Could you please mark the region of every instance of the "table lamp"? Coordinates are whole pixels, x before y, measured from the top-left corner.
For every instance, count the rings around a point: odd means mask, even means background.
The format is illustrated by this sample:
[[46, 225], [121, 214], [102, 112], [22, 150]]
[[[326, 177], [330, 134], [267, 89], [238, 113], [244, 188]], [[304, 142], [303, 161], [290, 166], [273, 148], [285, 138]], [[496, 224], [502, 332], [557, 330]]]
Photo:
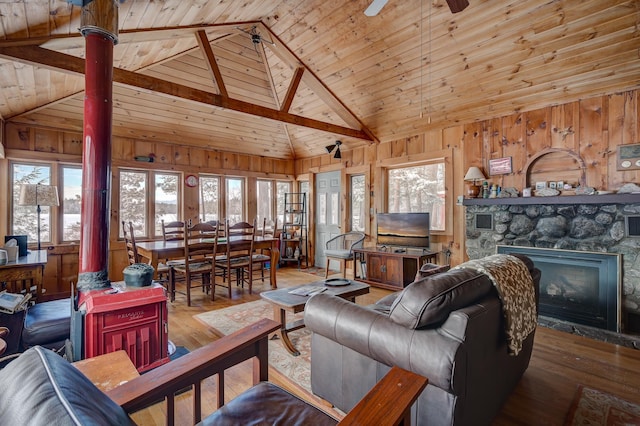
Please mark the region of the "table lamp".
[[40, 222], [41, 206], [59, 206], [57, 187], [56, 186], [36, 184], [25, 184], [21, 186], [20, 196], [18, 204], [22, 206], [37, 206], [37, 234], [38, 250], [41, 250], [40, 227]]
[[468, 169], [466, 174], [463, 179], [466, 181], [472, 181], [468, 190], [468, 196], [471, 198], [477, 198], [480, 193], [480, 188], [476, 181], [481, 180], [487, 179], [486, 178], [483, 173], [478, 167], [473, 166]]

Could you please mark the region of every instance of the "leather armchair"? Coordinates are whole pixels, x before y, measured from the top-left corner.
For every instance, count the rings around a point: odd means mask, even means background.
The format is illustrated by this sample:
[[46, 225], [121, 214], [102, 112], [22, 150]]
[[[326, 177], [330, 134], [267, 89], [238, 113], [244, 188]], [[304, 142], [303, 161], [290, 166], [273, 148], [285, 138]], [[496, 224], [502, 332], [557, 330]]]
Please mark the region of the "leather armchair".
[[[325, 399], [341, 410], [348, 411], [394, 364], [429, 378], [429, 384], [411, 410], [416, 425], [481, 425], [490, 423], [529, 365], [535, 332], [528, 335], [519, 354], [515, 356], [508, 353], [501, 302], [496, 290], [487, 275], [467, 269], [456, 269], [427, 277], [369, 307], [361, 306], [327, 294], [318, 294], [308, 301], [305, 310], [305, 325], [312, 331], [311, 382], [313, 393]], [[407, 311], [388, 314], [400, 296], [407, 302], [403, 307], [413, 308], [428, 325], [407, 326]], [[526, 266], [533, 279], [536, 301], [540, 273], [527, 258]]]

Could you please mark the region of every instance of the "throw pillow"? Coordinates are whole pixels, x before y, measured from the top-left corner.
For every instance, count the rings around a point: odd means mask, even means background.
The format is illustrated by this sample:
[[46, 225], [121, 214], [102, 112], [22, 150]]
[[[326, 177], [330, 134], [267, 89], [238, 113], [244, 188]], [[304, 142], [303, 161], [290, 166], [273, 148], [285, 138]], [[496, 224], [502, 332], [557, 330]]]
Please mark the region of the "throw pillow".
[[421, 267], [417, 272], [414, 281], [417, 281], [423, 278], [440, 273], [448, 271], [451, 267], [448, 265], [441, 265], [430, 263], [424, 263]]

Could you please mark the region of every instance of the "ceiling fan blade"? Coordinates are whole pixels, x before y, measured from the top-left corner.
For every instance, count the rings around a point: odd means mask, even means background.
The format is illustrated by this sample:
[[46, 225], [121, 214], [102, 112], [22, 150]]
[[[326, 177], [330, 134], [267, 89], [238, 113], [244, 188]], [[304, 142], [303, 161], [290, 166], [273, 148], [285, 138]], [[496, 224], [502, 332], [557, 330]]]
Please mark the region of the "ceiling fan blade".
[[377, 15], [380, 11], [386, 4], [388, 0], [373, 0], [373, 1], [368, 7], [365, 11], [364, 14], [367, 16], [373, 16]]
[[460, 12], [466, 8], [469, 4], [470, 3], [466, 0], [446, 0], [452, 13], [456, 13]]

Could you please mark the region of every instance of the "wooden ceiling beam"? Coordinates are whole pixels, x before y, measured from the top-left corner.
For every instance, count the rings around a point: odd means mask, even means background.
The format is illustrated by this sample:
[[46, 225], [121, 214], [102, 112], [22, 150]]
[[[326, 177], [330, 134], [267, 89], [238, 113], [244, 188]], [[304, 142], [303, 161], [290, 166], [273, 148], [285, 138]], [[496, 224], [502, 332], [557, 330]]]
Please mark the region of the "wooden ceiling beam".
[[[117, 68], [113, 70], [113, 83], [135, 87], [162, 95], [210, 105], [277, 121], [371, 142], [375, 141], [370, 131], [350, 128], [292, 114], [211, 93], [168, 81]], [[61, 71], [79, 74], [84, 74], [85, 64], [83, 59], [35, 46], [8, 46], [0, 48], [0, 57], [35, 66], [50, 68]]]
[[196, 32], [196, 38], [201, 49], [208, 67], [212, 75], [215, 84], [219, 91], [220, 95], [226, 98], [229, 96], [223, 80], [221, 72], [219, 68], [206, 33], [203, 29]]
[[284, 112], [288, 112], [290, 108], [303, 75], [304, 71], [304, 67], [297, 67], [292, 78], [285, 97], [280, 108], [280, 110]]

